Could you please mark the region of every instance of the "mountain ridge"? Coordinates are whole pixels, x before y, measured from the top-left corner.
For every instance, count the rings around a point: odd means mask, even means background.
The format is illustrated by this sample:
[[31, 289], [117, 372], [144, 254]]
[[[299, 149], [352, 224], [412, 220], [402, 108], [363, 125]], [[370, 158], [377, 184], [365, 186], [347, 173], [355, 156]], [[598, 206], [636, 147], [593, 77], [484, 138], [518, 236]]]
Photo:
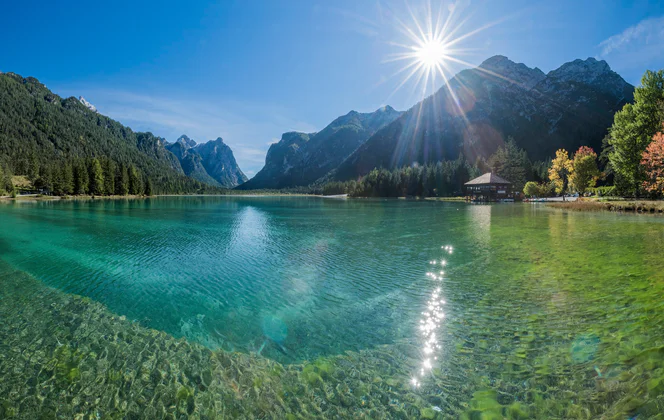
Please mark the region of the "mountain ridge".
[[593, 58], [565, 63], [542, 77], [543, 72], [514, 62], [503, 56], [493, 56], [476, 68], [462, 70], [449, 81], [449, 88], [445, 86], [409, 109], [403, 116], [375, 133], [341, 164], [321, 180], [343, 180], [356, 179], [376, 167], [393, 168], [416, 163], [422, 164], [447, 159], [455, 159], [461, 154], [471, 161], [488, 158], [509, 136], [514, 137], [518, 145], [526, 150], [532, 159], [542, 160], [552, 156], [557, 148], [575, 149], [584, 144], [600, 151], [601, 142], [613, 120], [613, 114], [633, 98], [634, 87], [610, 69], [607, 63]]
[[166, 148], [178, 158], [185, 174], [199, 181], [210, 185], [228, 188], [234, 188], [248, 180], [239, 167], [230, 148], [221, 137], [204, 143], [198, 143], [183, 133], [174, 143], [167, 144]]
[[280, 141], [271, 145], [267, 153], [265, 166], [250, 180], [238, 188], [242, 189], [285, 188], [310, 185], [336, 167], [372, 134], [379, 129], [399, 117], [402, 113], [387, 105], [369, 113], [361, 113], [353, 110], [335, 119], [319, 132], [312, 133], [290, 132], [282, 134]]

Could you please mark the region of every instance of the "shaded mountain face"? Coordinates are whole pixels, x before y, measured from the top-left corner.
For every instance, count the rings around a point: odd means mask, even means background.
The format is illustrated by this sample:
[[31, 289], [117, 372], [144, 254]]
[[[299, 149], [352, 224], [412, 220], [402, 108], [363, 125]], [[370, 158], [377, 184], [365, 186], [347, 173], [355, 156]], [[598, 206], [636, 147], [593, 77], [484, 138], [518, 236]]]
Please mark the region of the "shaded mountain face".
[[444, 87], [409, 110], [401, 117], [376, 132], [325, 179], [349, 180], [364, 175], [376, 167], [393, 168], [418, 163], [436, 162], [445, 159], [455, 159], [462, 153], [471, 163], [480, 158], [487, 158], [511, 135], [518, 145], [526, 150], [531, 160], [543, 160], [553, 156], [558, 148], [565, 148], [572, 153], [584, 144], [600, 151], [601, 142], [613, 120], [613, 114], [633, 99], [633, 87], [612, 70], [605, 61], [598, 61], [592, 58], [570, 62], [547, 74], [512, 61], [503, 56], [496, 56], [488, 59], [477, 68], [461, 71]]
[[183, 134], [176, 142], [165, 146], [178, 160], [182, 169], [187, 176], [210, 185], [217, 186], [221, 186], [218, 182], [208, 174], [202, 163], [202, 157], [192, 148], [196, 143]]
[[233, 188], [247, 181], [247, 178], [239, 167], [229, 146], [224, 143], [221, 137], [215, 140], [205, 143], [197, 145], [194, 149], [202, 158], [202, 164], [208, 174], [222, 186], [228, 188]]
[[247, 179], [238, 166], [231, 149], [225, 144], [221, 138], [197, 145], [196, 142], [183, 134], [175, 143], [167, 144], [166, 147], [179, 161], [185, 174], [197, 180], [213, 186], [219, 186], [227, 188], [233, 188], [246, 181]]
[[284, 133], [280, 141], [272, 145], [268, 151], [264, 168], [257, 175], [239, 188], [244, 189], [263, 189], [284, 188], [309, 185], [335, 168], [349, 156], [373, 134], [381, 128], [392, 122], [402, 114], [389, 106], [385, 106], [371, 113], [360, 113], [353, 111], [336, 119], [321, 131], [317, 133], [302, 133], [296, 132]]

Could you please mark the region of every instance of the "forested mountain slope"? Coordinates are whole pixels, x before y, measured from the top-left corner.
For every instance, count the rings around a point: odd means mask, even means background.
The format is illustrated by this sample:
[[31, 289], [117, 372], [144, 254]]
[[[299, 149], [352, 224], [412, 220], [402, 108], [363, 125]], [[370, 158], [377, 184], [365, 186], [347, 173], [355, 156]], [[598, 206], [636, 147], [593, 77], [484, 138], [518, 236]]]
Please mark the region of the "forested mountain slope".
[[207, 186], [186, 176], [177, 158], [164, 147], [164, 140], [149, 133], [137, 133], [117, 122], [92, 110], [74, 97], [64, 99], [53, 93], [36, 79], [31, 77], [25, 78], [13, 73], [2, 73], [0, 77], [0, 162], [7, 171], [37, 179], [41, 173], [49, 174], [66, 164], [92, 158], [110, 161], [115, 171], [114, 176], [122, 176], [122, 168], [134, 168], [144, 185], [149, 178], [154, 193], [177, 193], [198, 191]]

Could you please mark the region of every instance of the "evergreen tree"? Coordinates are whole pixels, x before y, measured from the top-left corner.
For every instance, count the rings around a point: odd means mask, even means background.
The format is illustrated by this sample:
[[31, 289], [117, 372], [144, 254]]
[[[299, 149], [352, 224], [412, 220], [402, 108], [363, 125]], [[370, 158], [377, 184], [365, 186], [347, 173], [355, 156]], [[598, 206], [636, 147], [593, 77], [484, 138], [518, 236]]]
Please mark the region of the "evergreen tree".
[[144, 193], [146, 196], [150, 196], [153, 194], [152, 187], [152, 183], [150, 179], [151, 178], [146, 178], [145, 185], [145, 189]]
[[520, 149], [513, 138], [509, 137], [507, 142], [499, 147], [495, 153], [489, 158], [488, 163], [491, 171], [511, 182], [516, 191], [521, 191], [532, 174], [532, 166], [525, 150]]
[[53, 182], [52, 173], [50, 165], [45, 165], [40, 167], [39, 174], [37, 178], [34, 182], [34, 186], [45, 193], [49, 193], [53, 191]]
[[92, 158], [89, 162], [88, 166], [89, 178], [89, 190], [90, 194], [95, 195], [104, 195], [104, 180], [103, 171], [100, 163], [98, 159]]
[[5, 195], [7, 191], [6, 192], [5, 177], [3, 167], [0, 163], [0, 195]]
[[102, 167], [104, 179], [104, 194], [109, 195], [115, 194], [116, 165], [111, 159], [105, 158], [102, 161]]
[[30, 155], [26, 174], [31, 181], [35, 181], [39, 177], [40, 173], [40, 166], [35, 152], [31, 151]]
[[115, 184], [115, 194], [123, 196], [127, 195], [129, 192], [129, 185], [127, 167], [122, 163], [117, 169], [116, 179]]
[[88, 193], [89, 189], [89, 176], [87, 168], [85, 166], [84, 162], [80, 161], [75, 161], [73, 168], [74, 194], [79, 195], [84, 195]]
[[61, 189], [63, 195], [73, 194], [75, 190], [74, 184], [74, 180], [73, 169], [71, 162], [65, 162], [61, 168]]
[[60, 167], [60, 163], [58, 162], [51, 168], [52, 180], [52, 194], [61, 196], [65, 194], [63, 188], [63, 181], [62, 172]]
[[129, 194], [133, 195], [137, 195], [141, 194], [143, 190], [141, 180], [137, 170], [133, 165], [130, 165], [128, 171], [128, 180]]

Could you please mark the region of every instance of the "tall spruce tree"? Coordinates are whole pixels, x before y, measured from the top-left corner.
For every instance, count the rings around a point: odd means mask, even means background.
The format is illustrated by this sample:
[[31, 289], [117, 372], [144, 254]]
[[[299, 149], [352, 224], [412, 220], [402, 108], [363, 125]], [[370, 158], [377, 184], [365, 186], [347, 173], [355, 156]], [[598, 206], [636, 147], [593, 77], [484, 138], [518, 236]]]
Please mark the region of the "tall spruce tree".
[[74, 180], [74, 194], [79, 195], [84, 195], [88, 193], [89, 189], [89, 176], [88, 171], [83, 161], [78, 160], [74, 164], [73, 170]]
[[70, 162], [66, 162], [61, 166], [62, 192], [64, 194], [73, 194], [75, 189], [74, 184], [74, 179], [72, 163]]
[[128, 171], [129, 194], [134, 195], [140, 195], [143, 191], [141, 179], [137, 170], [133, 165], [130, 165]]
[[532, 166], [525, 150], [519, 148], [515, 140], [509, 136], [507, 142], [499, 147], [495, 153], [489, 158], [488, 163], [491, 171], [511, 182], [516, 191], [522, 191], [526, 183], [532, 175]]
[[103, 171], [100, 163], [97, 158], [92, 158], [89, 162], [88, 168], [89, 176], [89, 190], [90, 194], [95, 195], [104, 195], [104, 180]]
[[105, 158], [101, 161], [104, 179], [104, 194], [109, 195], [115, 194], [116, 165], [111, 159]]
[[123, 196], [127, 195], [129, 192], [129, 184], [127, 168], [124, 164], [117, 167], [117, 171], [115, 185], [115, 194]]

